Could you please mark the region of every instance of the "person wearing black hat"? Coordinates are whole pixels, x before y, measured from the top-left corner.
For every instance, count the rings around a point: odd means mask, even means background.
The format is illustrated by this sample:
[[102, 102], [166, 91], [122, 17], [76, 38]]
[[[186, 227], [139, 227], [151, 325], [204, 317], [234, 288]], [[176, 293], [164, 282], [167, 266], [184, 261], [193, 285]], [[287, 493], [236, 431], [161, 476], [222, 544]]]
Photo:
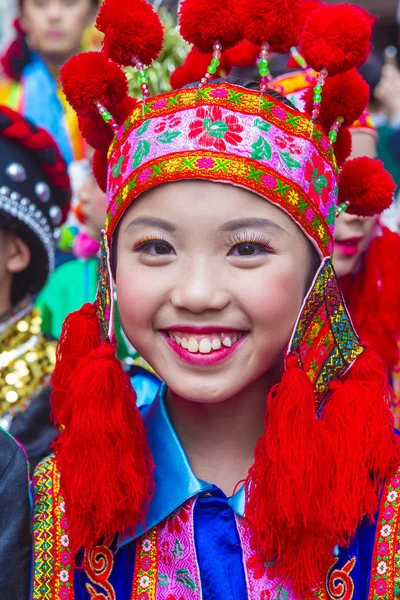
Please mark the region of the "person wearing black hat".
[[50, 445], [56, 431], [50, 421], [49, 384], [56, 356], [56, 341], [41, 334], [41, 314], [33, 308], [33, 298], [43, 287], [54, 267], [55, 243], [58, 233], [58, 228], [64, 220], [68, 211], [71, 193], [66, 165], [57, 146], [49, 134], [9, 108], [0, 106], [0, 427], [11, 433], [25, 448], [32, 468], [50, 452]]

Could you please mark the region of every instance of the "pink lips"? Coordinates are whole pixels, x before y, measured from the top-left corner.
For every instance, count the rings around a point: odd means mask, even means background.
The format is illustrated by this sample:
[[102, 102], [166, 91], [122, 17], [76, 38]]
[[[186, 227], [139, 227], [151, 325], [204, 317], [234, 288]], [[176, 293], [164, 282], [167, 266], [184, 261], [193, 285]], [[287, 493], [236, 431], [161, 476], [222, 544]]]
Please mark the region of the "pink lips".
[[[198, 353], [193, 353], [179, 345], [164, 332], [161, 334], [170, 348], [180, 359], [194, 365], [209, 366], [220, 363], [225, 360], [235, 352], [243, 342], [248, 335], [244, 335], [240, 339], [233, 343], [231, 347], [222, 347], [218, 350], [212, 351], [207, 354]], [[179, 326], [179, 331], [182, 332], [192, 333], [194, 335], [204, 335], [217, 332], [231, 333], [236, 330], [226, 328], [224, 329], [212, 327], [189, 327]]]
[[355, 256], [358, 252], [359, 248], [359, 244], [363, 237], [352, 237], [354, 238], [349, 238], [345, 240], [336, 241], [335, 243], [336, 247], [340, 252], [343, 256], [350, 258]]

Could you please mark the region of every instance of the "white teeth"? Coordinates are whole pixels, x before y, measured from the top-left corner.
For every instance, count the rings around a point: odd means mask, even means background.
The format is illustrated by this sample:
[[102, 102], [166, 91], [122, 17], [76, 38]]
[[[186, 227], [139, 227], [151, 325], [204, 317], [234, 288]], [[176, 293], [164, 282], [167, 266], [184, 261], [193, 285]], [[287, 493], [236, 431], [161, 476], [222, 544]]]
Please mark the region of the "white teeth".
[[188, 347], [188, 351], [192, 353], [194, 353], [198, 352], [199, 348], [199, 344], [195, 338], [191, 337], [190, 339], [189, 337]]
[[182, 339], [176, 336], [175, 337], [175, 342], [179, 345], [181, 345]]
[[199, 345], [199, 349], [200, 353], [207, 354], [211, 352], [212, 346], [211, 341], [207, 338], [202, 338]]
[[221, 347], [221, 340], [218, 338], [214, 338], [211, 343], [211, 348], [214, 350], [219, 350]]
[[224, 336], [223, 341], [222, 339], [222, 344], [227, 347], [231, 347], [232, 345], [232, 341], [230, 337], [228, 336]]
[[188, 342], [186, 338], [184, 336], [181, 341], [181, 344], [182, 348], [187, 349], [188, 349]]

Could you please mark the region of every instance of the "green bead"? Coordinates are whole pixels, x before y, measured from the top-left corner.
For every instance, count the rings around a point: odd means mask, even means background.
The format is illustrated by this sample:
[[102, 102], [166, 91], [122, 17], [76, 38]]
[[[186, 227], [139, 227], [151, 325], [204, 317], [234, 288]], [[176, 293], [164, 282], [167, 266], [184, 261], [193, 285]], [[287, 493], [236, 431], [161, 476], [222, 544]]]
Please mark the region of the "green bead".
[[319, 85], [316, 85], [314, 89], [314, 93], [321, 93], [322, 91], [322, 86], [318, 84]]
[[209, 74], [215, 74], [217, 70], [217, 66], [214, 65], [210, 65], [207, 70]]
[[336, 131], [333, 130], [329, 132], [329, 137], [330, 139], [333, 143], [337, 141], [337, 137], [338, 135]]
[[260, 65], [267, 65], [268, 67], [268, 60], [265, 58], [261, 58], [259, 62]]
[[214, 65], [218, 67], [220, 63], [220, 60], [218, 58], [214, 57], [211, 62], [211, 65]]
[[321, 94], [315, 93], [314, 96], [314, 102], [320, 103], [322, 101], [322, 97]]
[[260, 65], [259, 68], [259, 72], [261, 76], [267, 76], [269, 74], [269, 70], [268, 66], [264, 65]]

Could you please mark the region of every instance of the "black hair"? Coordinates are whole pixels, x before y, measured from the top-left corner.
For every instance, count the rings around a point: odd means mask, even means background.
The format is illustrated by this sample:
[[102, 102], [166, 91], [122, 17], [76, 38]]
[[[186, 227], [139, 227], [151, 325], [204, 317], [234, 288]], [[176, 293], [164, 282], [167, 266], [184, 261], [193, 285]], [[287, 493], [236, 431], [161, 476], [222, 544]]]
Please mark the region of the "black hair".
[[22, 224], [20, 220], [0, 210], [0, 229], [17, 236], [26, 243], [30, 251], [30, 263], [23, 271], [13, 274], [11, 289], [11, 305], [15, 306], [27, 296], [33, 296], [40, 292], [46, 282], [49, 272], [48, 256], [43, 245], [39, 239], [28, 226]]

